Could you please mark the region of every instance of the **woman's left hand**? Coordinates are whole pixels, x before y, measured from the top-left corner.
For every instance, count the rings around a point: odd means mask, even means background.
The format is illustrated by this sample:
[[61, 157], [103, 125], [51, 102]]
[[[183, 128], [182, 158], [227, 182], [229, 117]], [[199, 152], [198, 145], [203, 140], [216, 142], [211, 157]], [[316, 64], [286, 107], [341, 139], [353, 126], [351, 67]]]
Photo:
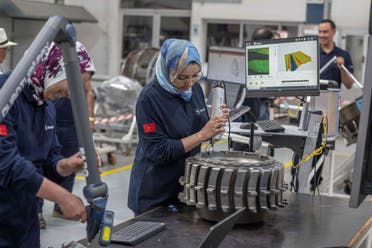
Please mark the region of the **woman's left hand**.
[[231, 111], [227, 108], [226, 104], [222, 104], [224, 105], [220, 105], [222, 106], [220, 107], [222, 111], [222, 115], [227, 119], [229, 116], [229, 112]]
[[61, 176], [65, 177], [83, 168], [84, 164], [84, 160], [81, 155], [80, 152], [78, 152], [73, 155], [67, 158], [62, 159], [58, 161], [57, 166], [57, 171]]

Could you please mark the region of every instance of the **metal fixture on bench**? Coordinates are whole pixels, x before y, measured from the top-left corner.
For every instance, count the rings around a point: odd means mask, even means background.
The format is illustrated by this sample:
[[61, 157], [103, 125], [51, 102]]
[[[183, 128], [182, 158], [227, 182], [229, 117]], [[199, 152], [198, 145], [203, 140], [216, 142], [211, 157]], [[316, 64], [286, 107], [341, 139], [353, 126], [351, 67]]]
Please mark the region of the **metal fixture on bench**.
[[195, 205], [200, 216], [205, 219], [212, 221], [219, 221], [239, 209], [244, 207], [248, 208], [246, 212], [237, 223], [253, 223], [263, 221], [269, 209], [275, 209], [279, 207], [283, 207], [285, 200], [283, 200], [282, 195], [286, 188], [284, 184], [284, 166], [270, 157], [248, 152], [232, 152], [222, 151], [220, 152], [203, 152], [187, 159], [185, 167], [185, 176], [180, 178], [180, 182], [184, 189], [179, 195], [180, 200], [188, 205]]

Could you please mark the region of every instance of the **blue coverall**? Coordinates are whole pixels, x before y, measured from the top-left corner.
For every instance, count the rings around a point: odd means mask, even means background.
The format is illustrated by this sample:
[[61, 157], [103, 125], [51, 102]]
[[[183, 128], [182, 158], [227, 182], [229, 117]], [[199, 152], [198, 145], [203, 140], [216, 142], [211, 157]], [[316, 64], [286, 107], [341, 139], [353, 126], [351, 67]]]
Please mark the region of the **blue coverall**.
[[[65, 179], [59, 175], [56, 170], [56, 166], [58, 161], [63, 158], [59, 153], [60, 146], [56, 137], [55, 122], [55, 110], [54, 106], [51, 102], [45, 101], [43, 105], [37, 106], [36, 102], [32, 94], [32, 86], [26, 85], [22, 92], [18, 97], [7, 116], [0, 125], [1, 130], [0, 135], [0, 247], [40, 247], [40, 236], [39, 223], [37, 212], [38, 197], [36, 195], [41, 185], [43, 178], [41, 171], [43, 171], [44, 175], [53, 181], [59, 182]], [[0, 74], [0, 87], [4, 84], [9, 74]]]
[[[71, 102], [69, 98], [64, 97], [53, 101], [56, 111], [56, 124], [57, 122], [56, 128], [57, 136], [59, 141], [62, 146], [61, 150], [61, 154], [65, 157], [69, 157], [80, 151], [79, 150], [79, 145], [72, 111]], [[76, 173], [72, 173], [72, 174], [66, 177], [66, 178], [60, 185], [66, 189], [70, 192], [72, 192]], [[54, 210], [58, 210], [60, 211], [59, 207], [56, 203], [54, 206]]]
[[[330, 52], [326, 54], [320, 47], [320, 68], [321, 68], [329, 61], [335, 56], [339, 57], [343, 57], [345, 63], [345, 67], [349, 70], [350, 73], [353, 73], [353, 66], [351, 58], [348, 52], [345, 51], [334, 45], [334, 49]], [[337, 65], [335, 63], [331, 65], [325, 70], [320, 74], [320, 79], [329, 80], [333, 80], [337, 82], [340, 89], [341, 85], [341, 74], [340, 70]]]
[[190, 101], [186, 102], [180, 97], [170, 93], [160, 86], [157, 80], [154, 80], [143, 89], [138, 99], [136, 107], [136, 114], [139, 140], [132, 169], [129, 188], [128, 203], [129, 208], [137, 215], [157, 206], [172, 203], [177, 201], [178, 193], [183, 190], [179, 182], [179, 178], [184, 175], [185, 161], [186, 158], [200, 152], [200, 146], [197, 147], [186, 153], [183, 146], [181, 139], [191, 135], [201, 130], [205, 125], [209, 118], [202, 90], [199, 84], [195, 83], [192, 87], [192, 96]]

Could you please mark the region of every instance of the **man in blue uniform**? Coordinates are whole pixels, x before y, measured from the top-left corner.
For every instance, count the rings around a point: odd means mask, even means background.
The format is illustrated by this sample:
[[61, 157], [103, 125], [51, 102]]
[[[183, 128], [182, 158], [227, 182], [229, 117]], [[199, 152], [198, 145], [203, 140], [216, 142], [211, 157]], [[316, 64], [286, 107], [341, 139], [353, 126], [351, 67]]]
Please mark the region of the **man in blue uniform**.
[[208, 121], [209, 118], [201, 86], [197, 83], [201, 69], [201, 64], [199, 54], [193, 44], [186, 40], [168, 39], [163, 44], [156, 65], [156, 78], [144, 87], [137, 101], [136, 112], [139, 140], [131, 174], [128, 199], [128, 206], [137, 215], [157, 206], [178, 203], [177, 197], [182, 188], [178, 181], [184, 174], [185, 159], [200, 152], [200, 144], [224, 130], [228, 115], [227, 109], [223, 108], [224, 115], [215, 117]]
[[353, 66], [351, 58], [348, 52], [345, 51], [336, 46], [333, 40], [333, 38], [336, 32], [336, 25], [332, 20], [326, 19], [321, 21], [318, 27], [318, 32], [320, 47], [320, 69], [329, 61], [336, 56], [336, 60], [334, 64], [331, 65], [320, 74], [320, 79], [331, 80], [338, 82], [338, 87], [341, 87], [342, 82], [348, 90], [353, 87], [353, 80], [344, 69], [340, 68], [342, 64], [347, 68], [350, 73], [353, 73]]
[[[0, 124], [0, 235], [0, 247], [40, 247], [40, 238], [39, 221], [37, 216], [38, 198], [48, 199], [59, 204], [64, 215], [70, 219], [86, 221], [87, 216], [82, 200], [57, 184], [67, 176], [83, 167], [84, 161], [78, 152], [69, 158], [63, 158], [59, 153], [60, 147], [56, 135], [55, 109], [52, 103], [44, 99], [44, 93], [48, 91], [48, 86], [38, 82], [33, 82], [26, 85], [18, 97], [4, 120]], [[68, 96], [69, 92], [67, 84], [59, 83], [53, 95]], [[0, 74], [0, 87], [4, 84], [10, 73]]]

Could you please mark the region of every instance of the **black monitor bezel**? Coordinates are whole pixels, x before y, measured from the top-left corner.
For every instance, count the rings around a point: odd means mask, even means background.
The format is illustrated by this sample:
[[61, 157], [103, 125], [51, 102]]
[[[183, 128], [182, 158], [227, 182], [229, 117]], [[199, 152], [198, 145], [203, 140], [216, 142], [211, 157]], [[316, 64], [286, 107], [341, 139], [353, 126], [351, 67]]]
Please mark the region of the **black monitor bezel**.
[[[247, 90], [246, 97], [253, 98], [269, 97], [290, 96], [316, 96], [320, 95], [320, 85], [319, 70], [319, 66], [317, 68], [317, 85], [309, 88], [303, 89], [299, 89], [299, 87], [295, 87], [292, 89], [289, 87], [281, 88], [259, 89], [248, 89], [247, 84], [248, 82], [247, 73], [246, 71], [245, 75], [245, 81]], [[264, 40], [246, 41], [244, 47], [245, 57], [245, 68], [247, 72], [247, 47], [247, 46], [253, 43], [258, 45], [267, 44], [274, 44], [296, 42], [300, 42], [310, 40], [316, 40], [317, 48], [317, 64], [319, 65], [319, 45], [318, 36], [304, 36], [300, 37], [295, 37], [279, 39], [270, 39]]]

